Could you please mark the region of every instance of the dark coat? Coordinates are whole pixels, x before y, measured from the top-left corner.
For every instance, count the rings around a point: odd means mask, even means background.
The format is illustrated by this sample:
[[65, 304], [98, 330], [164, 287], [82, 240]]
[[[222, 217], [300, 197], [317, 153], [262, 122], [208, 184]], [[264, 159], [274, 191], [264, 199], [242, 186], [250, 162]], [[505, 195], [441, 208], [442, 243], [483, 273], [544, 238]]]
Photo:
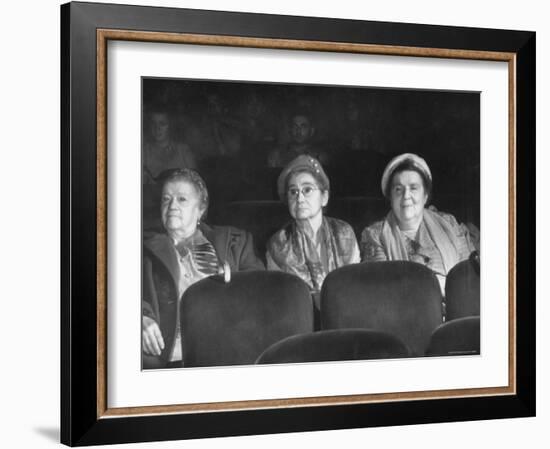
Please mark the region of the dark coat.
[[[171, 351], [176, 327], [177, 311], [179, 267], [173, 241], [168, 235], [163, 233], [155, 235], [145, 241], [144, 247], [142, 280], [143, 284], [142, 295], [142, 314], [150, 317], [158, 323], [165, 343], [165, 347], [160, 356], [160, 360], [167, 361]], [[227, 261], [233, 271], [265, 270], [264, 266], [255, 253], [251, 234], [242, 230], [227, 226], [209, 226], [201, 223], [200, 228], [206, 238], [211, 242], [215, 249], [220, 262]]]

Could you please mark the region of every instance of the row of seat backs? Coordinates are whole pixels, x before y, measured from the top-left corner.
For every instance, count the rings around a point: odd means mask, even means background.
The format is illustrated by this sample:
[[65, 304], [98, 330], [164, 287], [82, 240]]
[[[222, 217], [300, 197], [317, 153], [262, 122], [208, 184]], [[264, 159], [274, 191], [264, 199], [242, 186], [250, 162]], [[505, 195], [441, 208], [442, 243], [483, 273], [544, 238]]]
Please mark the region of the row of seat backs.
[[320, 312], [322, 329], [367, 328], [389, 332], [406, 342], [414, 355], [422, 355], [427, 347], [431, 333], [443, 320], [442, 304], [443, 300], [438, 282], [432, 271], [420, 264], [402, 261], [394, 261], [352, 265], [346, 266], [332, 272], [326, 278], [322, 288]]
[[480, 279], [471, 260], [459, 262], [448, 274], [445, 290], [445, 313], [442, 309], [443, 300], [437, 279], [434, 273], [423, 265], [401, 261], [372, 263], [346, 266], [334, 271], [328, 275], [323, 286], [320, 305], [321, 329], [335, 329], [361, 327], [387, 331], [407, 342], [413, 354], [420, 355], [425, 352], [432, 330], [441, 323], [443, 314], [448, 321], [463, 317], [480, 315]]
[[[398, 338], [390, 333], [368, 329], [338, 329], [336, 330], [326, 330], [305, 334], [290, 336], [270, 346], [256, 360], [256, 364], [275, 364], [338, 361], [403, 358], [413, 355], [407, 345]], [[461, 318], [444, 323], [437, 327], [430, 337], [424, 356], [474, 355], [480, 353], [480, 316], [474, 316]]]
[[[218, 276], [207, 278], [189, 287], [181, 301], [181, 317], [184, 366], [216, 366], [254, 363], [259, 354], [275, 343], [293, 335], [313, 333], [314, 329], [314, 304], [306, 284], [295, 276], [280, 272], [245, 272], [233, 274], [231, 282], [226, 283]], [[410, 355], [419, 356], [426, 354], [432, 333], [442, 322], [442, 298], [438, 282], [432, 272], [424, 266], [410, 262], [382, 262], [346, 266], [327, 275], [321, 295], [321, 330], [359, 328], [390, 334], [406, 344]], [[468, 300], [456, 298], [453, 319], [458, 317], [459, 304]], [[464, 309], [468, 315], [473, 308], [469, 306]], [[448, 278], [453, 282], [452, 272]]]

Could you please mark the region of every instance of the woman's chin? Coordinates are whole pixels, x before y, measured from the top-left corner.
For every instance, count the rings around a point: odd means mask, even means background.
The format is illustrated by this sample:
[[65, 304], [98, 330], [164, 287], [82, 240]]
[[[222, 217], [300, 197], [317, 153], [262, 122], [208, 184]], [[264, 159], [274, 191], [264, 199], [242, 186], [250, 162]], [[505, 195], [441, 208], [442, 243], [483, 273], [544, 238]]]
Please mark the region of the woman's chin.
[[399, 225], [401, 229], [411, 229], [416, 228], [421, 220], [421, 216], [419, 216], [416, 214], [400, 214], [397, 218]]
[[308, 219], [312, 218], [311, 215], [311, 214], [308, 210], [304, 210], [302, 211], [297, 211], [295, 215], [295, 219], [298, 221], [308, 220]]
[[165, 226], [166, 230], [171, 231], [175, 231], [179, 230], [182, 226], [182, 224], [181, 220], [174, 218], [169, 218], [166, 222]]
[[417, 219], [419, 215], [417, 211], [412, 207], [404, 207], [399, 210], [398, 213], [395, 214], [399, 221], [408, 221], [415, 220]]

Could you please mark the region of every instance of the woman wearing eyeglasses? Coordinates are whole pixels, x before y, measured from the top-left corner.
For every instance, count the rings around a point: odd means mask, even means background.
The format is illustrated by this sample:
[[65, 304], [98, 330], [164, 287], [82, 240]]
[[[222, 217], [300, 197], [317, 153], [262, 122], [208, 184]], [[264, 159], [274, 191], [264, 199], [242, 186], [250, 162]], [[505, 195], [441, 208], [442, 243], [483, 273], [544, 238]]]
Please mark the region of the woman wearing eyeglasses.
[[307, 283], [318, 307], [319, 293], [324, 280], [329, 272], [339, 267], [360, 261], [359, 249], [354, 232], [349, 224], [341, 220], [324, 216], [323, 211], [329, 200], [329, 180], [318, 160], [308, 155], [301, 155], [290, 162], [279, 175], [277, 183], [280, 199], [287, 204], [292, 220], [270, 238], [267, 247], [266, 261], [268, 270], [278, 270], [297, 275]]
[[143, 368], [164, 368], [181, 366], [182, 355], [181, 344], [181, 331], [179, 325], [179, 302], [188, 287], [202, 279], [220, 273], [222, 265], [228, 265], [231, 271], [265, 270], [261, 261], [255, 255], [252, 237], [249, 233], [229, 226], [210, 226], [202, 222], [209, 205], [208, 191], [202, 177], [193, 169], [175, 169], [162, 172], [162, 192], [160, 208], [162, 222], [165, 232], [156, 234], [145, 241], [143, 257], [142, 323]]
[[477, 236], [472, 235], [466, 226], [458, 223], [454, 216], [426, 207], [430, 198], [432, 186], [432, 177], [430, 169], [424, 159], [414, 154], [406, 153], [393, 158], [385, 168], [381, 182], [382, 193], [389, 200], [391, 209], [385, 219], [364, 229], [361, 238], [362, 261], [407, 260], [423, 264], [436, 273], [443, 293], [447, 274], [456, 263], [468, 258], [478, 245], [479, 231], [475, 229]]

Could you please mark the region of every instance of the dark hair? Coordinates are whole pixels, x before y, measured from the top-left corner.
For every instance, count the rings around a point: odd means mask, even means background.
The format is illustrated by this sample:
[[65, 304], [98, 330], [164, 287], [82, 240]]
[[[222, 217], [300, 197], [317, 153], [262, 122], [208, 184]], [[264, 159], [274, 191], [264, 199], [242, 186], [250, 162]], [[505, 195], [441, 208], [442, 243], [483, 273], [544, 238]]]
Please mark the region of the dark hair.
[[161, 193], [163, 190], [167, 183], [177, 181], [186, 181], [193, 185], [196, 189], [199, 195], [201, 205], [204, 209], [201, 219], [206, 217], [209, 205], [209, 193], [206, 184], [200, 174], [195, 170], [187, 168], [173, 168], [161, 172], [155, 179], [161, 186]]
[[315, 126], [314, 121], [315, 121], [312, 113], [309, 111], [302, 109], [297, 109], [299, 110], [294, 110], [287, 118], [289, 126], [290, 125], [292, 125], [295, 118], [298, 117], [302, 117], [306, 118], [310, 126], [313, 127]]
[[151, 105], [144, 111], [144, 115], [145, 123], [150, 123], [154, 115], [166, 115], [169, 125], [171, 124], [172, 120], [173, 113], [168, 107], [160, 105]]
[[398, 164], [393, 170], [389, 178], [384, 194], [386, 198], [391, 199], [391, 192], [393, 181], [395, 175], [404, 171], [413, 171], [419, 174], [422, 180], [424, 189], [426, 194], [428, 198], [427, 203], [431, 199], [432, 189], [432, 183], [431, 178], [427, 176], [425, 172], [416, 165], [412, 160], [408, 159]]

